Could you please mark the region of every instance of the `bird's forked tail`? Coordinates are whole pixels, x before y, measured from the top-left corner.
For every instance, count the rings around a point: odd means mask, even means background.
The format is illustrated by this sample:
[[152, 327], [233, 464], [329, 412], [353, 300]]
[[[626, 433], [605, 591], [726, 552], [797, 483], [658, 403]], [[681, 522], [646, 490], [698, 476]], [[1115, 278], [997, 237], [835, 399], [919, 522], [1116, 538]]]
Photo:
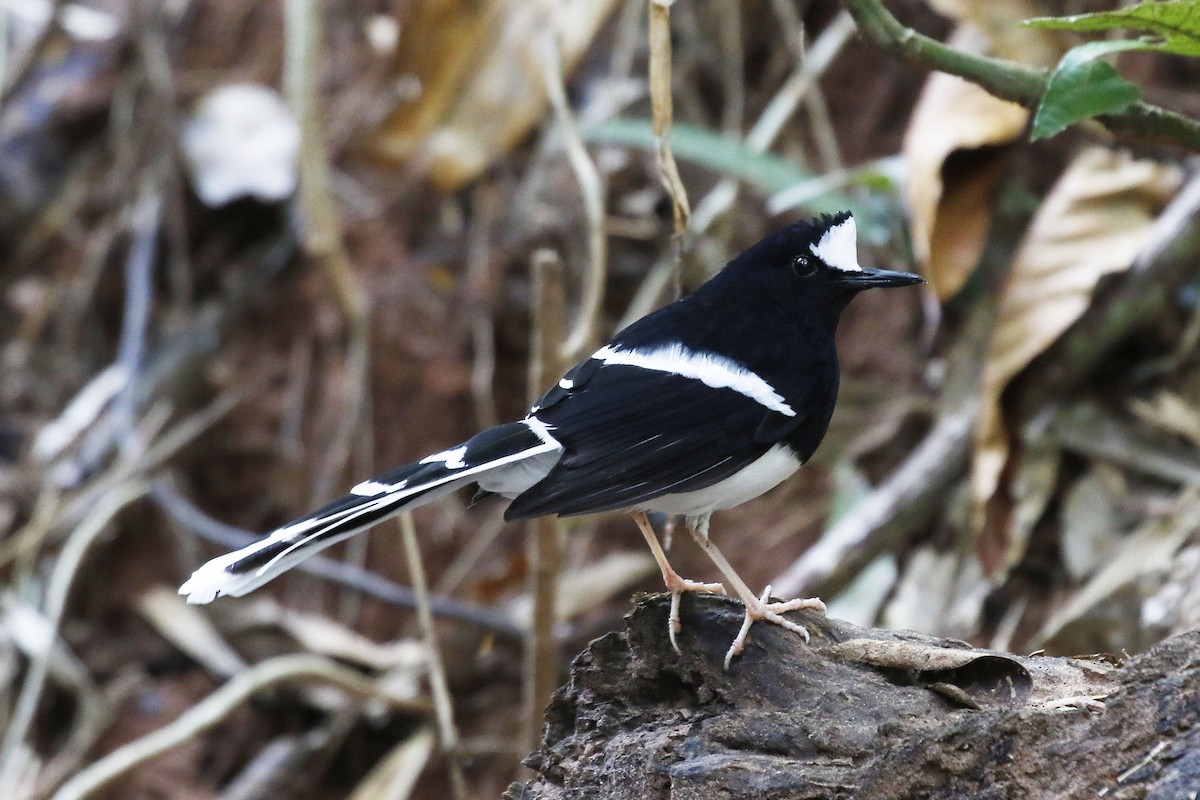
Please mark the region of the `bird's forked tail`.
[[382, 520], [435, 499], [469, 483], [479, 483], [482, 489], [512, 498], [542, 478], [557, 461], [562, 448], [540, 421], [528, 418], [522, 421], [490, 428], [462, 444], [354, 486], [346, 496], [277, 529], [264, 538], [240, 550], [211, 559], [196, 570], [178, 591], [191, 603], [208, 603], [222, 595], [240, 596], [250, 592], [310, 556]]

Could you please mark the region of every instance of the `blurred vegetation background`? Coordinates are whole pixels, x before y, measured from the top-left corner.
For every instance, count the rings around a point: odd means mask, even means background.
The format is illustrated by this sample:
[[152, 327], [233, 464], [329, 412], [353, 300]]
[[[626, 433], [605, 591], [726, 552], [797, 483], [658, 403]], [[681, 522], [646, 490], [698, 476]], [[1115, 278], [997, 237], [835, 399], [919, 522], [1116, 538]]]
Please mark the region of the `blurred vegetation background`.
[[[522, 415], [530, 397], [619, 326], [668, 301], [767, 232], [814, 213], [851, 207], [860, 221], [862, 262], [925, 273], [927, 292], [867, 293], [848, 310], [839, 335], [844, 387], [830, 434], [814, 461], [775, 492], [717, 517], [712, 530], [747, 579], [782, 596], [821, 594], [833, 615], [865, 625], [910, 628], [1010, 651], [1132, 653], [1200, 621], [1200, 291], [1196, 146], [1183, 138], [1089, 120], [1032, 142], [1029, 111], [962, 80], [893, 59], [859, 37], [847, 8], [830, 0], [649, 3], [644, 0], [287, 0], [6, 0], [0, 9], [0, 527], [0, 798], [497, 797], [539, 737], [540, 709], [575, 652], [619, 624], [635, 591], [658, 591], [660, 578], [633, 525], [619, 515], [504, 527], [501, 506], [456, 495], [417, 512], [411, 540], [392, 522], [246, 598], [188, 608], [174, 589], [200, 562], [337, 496], [359, 479], [458, 442], [482, 427]], [[1092, 35], [1020, 26], [1024, 18], [1112, 9], [1105, 0], [897, 0], [887, 6], [904, 23], [961, 51], [1047, 68]], [[1191, 118], [1200, 115], [1200, 61], [1153, 52], [1123, 52], [1115, 63], [1145, 100]], [[691, 579], [717, 577], [689, 541], [676, 541], [671, 560]]]

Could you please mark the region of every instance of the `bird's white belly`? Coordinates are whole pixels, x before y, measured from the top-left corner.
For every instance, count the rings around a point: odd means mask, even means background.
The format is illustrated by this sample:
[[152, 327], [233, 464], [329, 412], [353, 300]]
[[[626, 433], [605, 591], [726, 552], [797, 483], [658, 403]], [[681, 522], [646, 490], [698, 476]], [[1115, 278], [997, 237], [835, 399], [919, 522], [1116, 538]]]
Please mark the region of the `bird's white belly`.
[[685, 515], [691, 520], [705, 518], [714, 511], [735, 506], [757, 497], [777, 485], [790, 476], [801, 466], [801, 462], [790, 448], [782, 444], [776, 444], [759, 458], [743, 469], [711, 486], [698, 490], [661, 496], [645, 503], [645, 510]]

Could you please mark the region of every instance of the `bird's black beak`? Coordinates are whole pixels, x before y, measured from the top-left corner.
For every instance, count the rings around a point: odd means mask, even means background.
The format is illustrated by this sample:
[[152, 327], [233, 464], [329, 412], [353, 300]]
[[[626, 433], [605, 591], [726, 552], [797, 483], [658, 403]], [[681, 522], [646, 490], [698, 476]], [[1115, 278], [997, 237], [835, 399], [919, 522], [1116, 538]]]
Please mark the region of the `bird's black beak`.
[[910, 285], [925, 282], [921, 276], [905, 272], [868, 268], [863, 267], [861, 271], [845, 272], [839, 276], [842, 284], [855, 289], [864, 289], [882, 287], [896, 287]]

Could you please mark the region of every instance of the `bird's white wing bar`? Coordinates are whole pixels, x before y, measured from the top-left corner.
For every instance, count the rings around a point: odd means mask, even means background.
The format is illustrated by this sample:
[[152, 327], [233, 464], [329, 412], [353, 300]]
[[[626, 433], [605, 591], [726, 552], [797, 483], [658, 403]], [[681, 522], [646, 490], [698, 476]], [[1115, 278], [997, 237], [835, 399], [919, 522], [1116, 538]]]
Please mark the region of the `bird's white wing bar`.
[[[538, 419], [531, 417], [520, 421], [538, 436], [539, 444], [512, 454], [478, 464], [470, 464], [470, 443], [422, 459], [419, 464], [444, 463], [446, 469], [453, 471], [438, 479], [430, 481], [415, 481], [411, 487], [407, 478], [394, 483], [374, 479], [361, 482], [351, 489], [351, 494], [370, 497], [408, 489], [401, 497], [419, 491], [423, 491], [448, 482], [471, 476], [535, 456], [561, 449], [561, 444], [550, 435], [548, 427]], [[281, 528], [278, 532], [290, 531], [292, 528]]]
[[372, 479], [363, 481], [351, 488], [350, 493], [356, 495], [370, 497], [404, 488], [407, 484], [407, 478], [394, 483], [385, 483]]
[[421, 464], [444, 463], [447, 469], [460, 469], [466, 466], [464, 459], [467, 449], [466, 445], [461, 446], [428, 456], [420, 461]]
[[535, 434], [544, 445], [552, 445], [554, 449], [561, 449], [561, 445], [555, 437], [551, 434], [552, 427], [540, 419], [531, 414], [521, 421], [524, 424]]
[[626, 365], [673, 374], [700, 381], [713, 388], [728, 388], [754, 400], [766, 408], [790, 417], [796, 416], [796, 412], [772, 386], [760, 376], [733, 360], [714, 353], [692, 351], [678, 344], [649, 349], [621, 349], [607, 344], [591, 356], [607, 365]]
[[814, 254], [831, 267], [846, 272], [862, 272], [857, 257], [857, 237], [855, 219], [848, 215], [845, 220], [829, 229], [811, 249]]

